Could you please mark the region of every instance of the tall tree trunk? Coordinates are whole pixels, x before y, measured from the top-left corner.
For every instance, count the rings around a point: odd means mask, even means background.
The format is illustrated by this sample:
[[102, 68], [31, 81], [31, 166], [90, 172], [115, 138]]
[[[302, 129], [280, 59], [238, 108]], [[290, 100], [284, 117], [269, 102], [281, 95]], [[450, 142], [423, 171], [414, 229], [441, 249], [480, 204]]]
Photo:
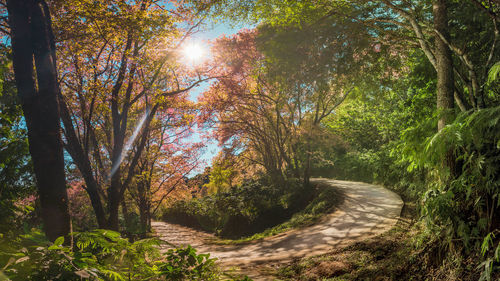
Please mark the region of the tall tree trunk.
[[118, 217], [119, 213], [119, 206], [121, 201], [119, 189], [120, 189], [119, 185], [112, 180], [108, 195], [108, 212], [109, 216], [108, 219], [107, 228], [111, 229], [112, 230], [119, 231], [119, 221]]
[[149, 213], [148, 195], [146, 191], [146, 185], [147, 184], [142, 181], [140, 182], [139, 182], [137, 186], [138, 190], [138, 201], [140, 218], [141, 230], [143, 233], [147, 233], [149, 230], [148, 226], [149, 224], [148, 212]]
[[[440, 36], [436, 35], [435, 38], [435, 52], [437, 76], [437, 109], [442, 114], [438, 122], [438, 129], [439, 131], [452, 121], [453, 117], [454, 99], [454, 83], [453, 70], [452, 53], [446, 42], [442, 40]], [[447, 7], [447, 0], [434, 0], [433, 4], [434, 26], [435, 30], [442, 34], [449, 43]]]
[[[435, 39], [435, 49], [437, 80], [437, 109], [441, 115], [438, 121], [438, 131], [442, 130], [445, 126], [453, 121], [454, 97], [454, 83], [452, 53], [448, 45], [444, 40], [450, 43], [448, 27], [447, 4], [447, 0], [434, 0], [433, 4], [434, 26], [435, 30], [441, 34], [445, 38], [442, 38], [436, 34]], [[453, 153], [451, 150], [446, 153], [443, 163], [449, 170], [452, 178], [457, 174], [456, 168], [457, 167]]]
[[303, 180], [303, 184], [304, 188], [308, 187], [310, 183], [310, 156], [308, 155], [307, 154], [306, 159], [307, 157], [304, 169]]
[[[311, 144], [311, 136], [309, 135], [307, 136], [306, 137], [306, 148], [305, 153], [306, 153], [305, 157], [303, 174], [303, 187], [306, 188], [308, 187], [310, 183], [311, 158], [312, 145]], [[312, 128], [308, 134], [312, 134]]]
[[125, 227], [125, 232], [127, 232], [127, 234], [131, 234], [129, 233], [128, 232], [128, 227], [131, 226], [130, 216], [127, 205], [125, 201], [126, 200], [122, 200], [120, 204], [121, 204], [123, 219], [124, 217]]
[[66, 141], [66, 149], [75, 163], [83, 177], [86, 185], [85, 189], [88, 194], [95, 213], [99, 228], [104, 229], [107, 227], [107, 222], [106, 217], [99, 192], [99, 186], [94, 176], [88, 155], [86, 155], [76, 134], [67, 105], [66, 105], [62, 95], [59, 95], [59, 105], [62, 123], [63, 122]]
[[[63, 143], [61, 139], [58, 102], [59, 86], [57, 80], [55, 53], [55, 47], [48, 8], [43, 0], [8, 0], [7, 5], [12, 37], [13, 63], [19, 97], [20, 97], [28, 131], [29, 147], [33, 162], [39, 197], [40, 197], [42, 218], [44, 223], [44, 230], [48, 238], [53, 241], [60, 236], [66, 236], [70, 230], [70, 220], [64, 168]], [[33, 74], [36, 67], [36, 82]]]
[[147, 201], [146, 216], [146, 228], [147, 232], [150, 232], [151, 230], [151, 200], [149, 200]]

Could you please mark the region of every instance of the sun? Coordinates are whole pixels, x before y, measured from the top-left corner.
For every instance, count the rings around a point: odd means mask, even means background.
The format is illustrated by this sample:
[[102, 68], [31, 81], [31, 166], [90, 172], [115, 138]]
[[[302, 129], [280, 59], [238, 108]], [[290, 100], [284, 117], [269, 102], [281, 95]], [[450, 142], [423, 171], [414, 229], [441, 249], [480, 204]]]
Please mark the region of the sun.
[[189, 43], [185, 45], [182, 51], [185, 57], [189, 62], [193, 63], [197, 63], [203, 60], [206, 54], [204, 49], [200, 44], [196, 43], [192, 42], [194, 43]]

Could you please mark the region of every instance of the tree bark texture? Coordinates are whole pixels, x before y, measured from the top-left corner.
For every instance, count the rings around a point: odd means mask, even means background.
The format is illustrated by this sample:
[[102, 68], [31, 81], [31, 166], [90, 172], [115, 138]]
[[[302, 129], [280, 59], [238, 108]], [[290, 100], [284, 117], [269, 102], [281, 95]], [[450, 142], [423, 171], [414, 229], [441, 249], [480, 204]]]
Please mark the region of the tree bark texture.
[[[437, 108], [441, 115], [438, 121], [438, 131], [444, 128], [447, 124], [451, 122], [453, 117], [454, 99], [454, 85], [452, 53], [448, 45], [441, 37], [436, 34], [435, 36], [435, 52], [437, 76]], [[447, 0], [434, 0], [433, 4], [434, 24], [435, 30], [442, 34], [445, 39], [449, 41], [447, 6]]]
[[61, 139], [58, 102], [59, 86], [57, 78], [55, 55], [55, 47], [48, 8], [43, 0], [8, 0], [7, 6], [12, 39], [13, 61], [14, 70], [18, 92], [21, 102], [28, 131], [29, 150], [32, 158], [41, 206], [41, 213], [44, 224], [44, 230], [48, 238], [53, 241], [60, 236], [66, 236], [70, 230], [70, 220], [64, 168], [63, 144]]
[[[437, 109], [440, 115], [438, 122], [438, 131], [441, 131], [445, 126], [453, 121], [454, 116], [454, 76], [453, 69], [452, 52], [449, 46], [446, 42], [450, 42], [450, 38], [448, 29], [447, 0], [434, 0], [433, 4], [434, 24], [435, 29], [442, 37], [437, 34], [435, 36], [435, 49], [437, 80]], [[451, 150], [446, 153], [443, 163], [449, 170], [452, 178], [458, 174], [456, 161], [452, 151]]]

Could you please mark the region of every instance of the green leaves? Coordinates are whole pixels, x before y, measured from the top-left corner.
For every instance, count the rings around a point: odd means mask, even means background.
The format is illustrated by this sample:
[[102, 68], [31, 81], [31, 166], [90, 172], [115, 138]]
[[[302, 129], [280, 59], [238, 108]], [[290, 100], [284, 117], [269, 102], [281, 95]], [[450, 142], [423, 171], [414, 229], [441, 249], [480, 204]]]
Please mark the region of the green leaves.
[[492, 83], [497, 80], [500, 75], [500, 61], [498, 62], [496, 62], [490, 69], [488, 73], [488, 83]]
[[[466, 250], [479, 252], [484, 259], [479, 268], [484, 269], [480, 280], [490, 280], [496, 265], [494, 261], [497, 257], [498, 247], [493, 253], [492, 248], [500, 243], [494, 234], [499, 230], [494, 228], [494, 222], [500, 210], [498, 199], [500, 195], [499, 167], [500, 161], [498, 154], [498, 142], [500, 138], [500, 107], [497, 106], [474, 112], [466, 112], [459, 115], [453, 123], [448, 125], [442, 130], [427, 141], [427, 146], [425, 158], [428, 167], [438, 172], [433, 182], [437, 189], [432, 197], [424, 197], [423, 206], [429, 222], [446, 230], [448, 239], [455, 239], [462, 242]], [[443, 162], [451, 151], [459, 170], [453, 171], [443, 169]], [[481, 244], [476, 237], [484, 237]], [[445, 194], [454, 194], [451, 197]]]
[[206, 230], [227, 238], [239, 238], [250, 235], [276, 225], [287, 219], [294, 212], [302, 208], [304, 203], [310, 198], [304, 195], [302, 185], [296, 180], [289, 180], [282, 186], [275, 186], [263, 179], [258, 180], [249, 180], [224, 192], [221, 192], [200, 198], [195, 198], [188, 200], [180, 200], [164, 211], [163, 220]]
[[0, 264], [4, 273], [13, 280], [80, 280], [84, 279], [97, 280], [166, 280], [171, 280], [171, 276], [181, 276], [177, 280], [218, 280], [218, 275], [214, 262], [208, 255], [198, 255], [192, 246], [185, 249], [172, 249], [164, 258], [159, 251], [159, 241], [155, 239], [144, 239], [132, 243], [121, 237], [119, 233], [107, 230], [96, 230], [89, 232], [72, 233], [76, 248], [72, 249], [64, 244], [64, 238], [60, 237], [53, 243], [48, 242], [38, 231], [19, 237], [5, 246], [3, 240], [0, 246], [0, 261], [5, 260], [5, 264]]
[[215, 269], [215, 259], [211, 258], [209, 254], [197, 254], [195, 249], [189, 245], [185, 248], [171, 249], [166, 252], [166, 263], [160, 267], [161, 273], [168, 280], [218, 280], [218, 278]]
[[[24, 212], [23, 208], [29, 204], [22, 204], [18, 207], [14, 203], [34, 193], [35, 188], [32, 167], [28, 149], [27, 135], [26, 126], [24, 122], [21, 105], [18, 99], [12, 72], [10, 59], [11, 55], [9, 50], [2, 44], [0, 44], [0, 192], [1, 196], [0, 205], [0, 232], [5, 233], [14, 231], [18, 226], [22, 226], [21, 218], [25, 218], [28, 214]], [[17, 214], [20, 210], [21, 216]]]
[[[493, 256], [485, 259], [477, 268], [482, 270], [481, 275], [479, 280], [482, 281], [487, 280], [485, 281], [490, 281], [492, 273], [495, 269], [495, 261], [496, 263], [500, 262], [500, 242], [495, 251]], [[494, 244], [494, 240], [495, 236], [494, 233], [489, 233], [483, 240], [481, 247], [481, 254], [484, 258]]]
[[488, 233], [484, 239], [483, 240], [481, 247], [481, 255], [485, 256], [485, 255], [490, 248], [493, 244], [493, 238], [495, 238], [495, 235], [492, 233]]
[[64, 242], [64, 237], [59, 237], [54, 241], [54, 245], [57, 246], [61, 246]]

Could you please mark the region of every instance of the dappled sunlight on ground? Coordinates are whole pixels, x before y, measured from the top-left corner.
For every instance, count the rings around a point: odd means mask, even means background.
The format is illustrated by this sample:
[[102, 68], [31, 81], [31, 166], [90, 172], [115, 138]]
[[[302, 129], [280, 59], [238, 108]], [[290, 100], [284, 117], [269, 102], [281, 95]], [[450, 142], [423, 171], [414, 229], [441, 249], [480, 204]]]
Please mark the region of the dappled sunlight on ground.
[[[325, 179], [315, 179], [315, 181], [330, 184], [338, 188], [344, 193], [345, 199], [342, 205], [334, 212], [326, 216], [318, 223], [310, 227], [293, 230], [249, 244], [241, 245], [211, 245], [205, 242], [212, 235], [183, 227], [162, 222], [154, 222], [153, 227], [160, 238], [176, 246], [190, 244], [201, 252], [210, 252], [212, 257], [217, 257], [224, 267], [236, 266], [250, 269], [252, 265], [280, 261], [288, 261], [294, 258], [310, 256], [325, 253], [334, 248], [343, 247], [351, 243], [363, 240], [384, 232], [392, 228], [398, 220], [404, 202], [398, 195], [380, 186], [358, 182], [354, 182]], [[251, 276], [258, 279], [267, 280], [262, 276]]]

